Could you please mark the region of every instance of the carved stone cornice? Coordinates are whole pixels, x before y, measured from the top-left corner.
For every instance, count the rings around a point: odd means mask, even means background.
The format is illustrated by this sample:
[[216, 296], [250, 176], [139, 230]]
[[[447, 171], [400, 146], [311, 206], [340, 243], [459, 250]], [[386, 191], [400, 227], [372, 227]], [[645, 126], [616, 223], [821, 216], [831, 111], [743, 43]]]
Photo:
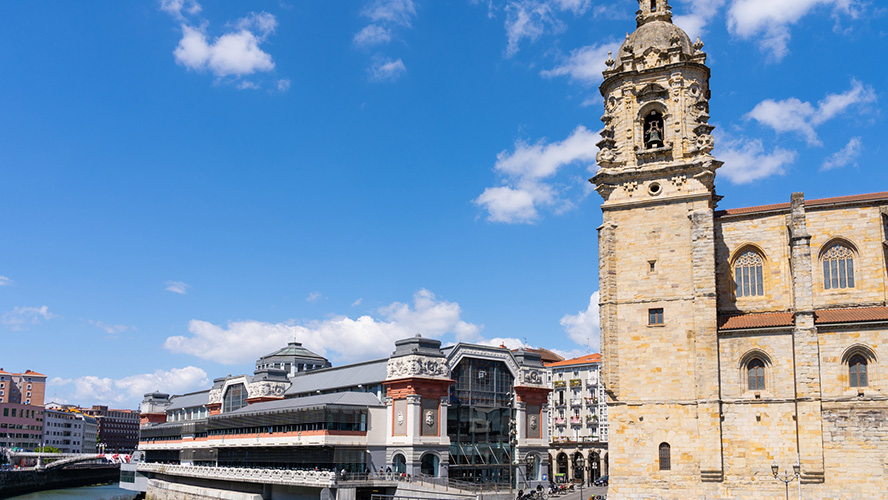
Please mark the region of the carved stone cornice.
[[386, 380], [390, 380], [415, 377], [422, 378], [449, 379], [450, 372], [444, 358], [421, 356], [423, 355], [409, 355], [389, 359], [387, 366], [387, 375]]

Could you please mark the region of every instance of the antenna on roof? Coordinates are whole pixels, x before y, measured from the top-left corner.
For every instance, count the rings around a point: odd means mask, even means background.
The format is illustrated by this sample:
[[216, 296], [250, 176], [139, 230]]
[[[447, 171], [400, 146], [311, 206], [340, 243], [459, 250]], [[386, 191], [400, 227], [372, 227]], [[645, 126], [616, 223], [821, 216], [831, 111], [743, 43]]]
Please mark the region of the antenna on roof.
[[522, 337], [525, 349], [526, 348], [528, 347], [528, 344], [526, 336], [524, 337]]

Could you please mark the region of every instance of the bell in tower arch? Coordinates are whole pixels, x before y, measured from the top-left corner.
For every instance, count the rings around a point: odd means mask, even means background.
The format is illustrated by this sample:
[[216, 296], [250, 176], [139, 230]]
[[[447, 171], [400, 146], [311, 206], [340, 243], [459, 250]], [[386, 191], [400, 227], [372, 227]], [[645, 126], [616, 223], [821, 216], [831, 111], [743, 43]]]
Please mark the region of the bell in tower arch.
[[646, 149], [662, 148], [664, 145], [664, 129], [663, 118], [660, 112], [654, 110], [647, 115], [644, 120], [644, 140]]

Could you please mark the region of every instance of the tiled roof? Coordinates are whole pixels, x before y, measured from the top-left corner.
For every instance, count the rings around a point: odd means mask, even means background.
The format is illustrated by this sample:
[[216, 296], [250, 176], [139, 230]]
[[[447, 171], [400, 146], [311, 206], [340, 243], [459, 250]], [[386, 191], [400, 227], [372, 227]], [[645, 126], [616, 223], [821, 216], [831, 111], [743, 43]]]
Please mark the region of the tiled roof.
[[[809, 200], [804, 201], [806, 208], [834, 204], [884, 200], [888, 201], [888, 192], [874, 193], [837, 197]], [[790, 203], [780, 203], [760, 206], [730, 209], [717, 211], [715, 215], [717, 217], [727, 215], [740, 215], [778, 210], [788, 210], [790, 207]]]
[[261, 413], [269, 411], [303, 408], [322, 407], [329, 405], [342, 406], [377, 407], [383, 405], [375, 395], [370, 393], [348, 392], [325, 394], [255, 403], [230, 412], [224, 413], [219, 416], [211, 416], [210, 419], [218, 418], [234, 414], [242, 414]]
[[387, 358], [376, 360], [337, 367], [313, 370], [301, 372], [290, 378], [292, 383], [284, 395], [288, 396], [325, 391], [334, 389], [355, 387], [361, 384], [365, 386], [379, 384], [387, 378]]
[[815, 311], [815, 323], [819, 324], [838, 323], [846, 323], [872, 321], [888, 320], [888, 307], [865, 307], [861, 308], [834, 309], [822, 310]]
[[577, 365], [581, 365], [593, 363], [597, 363], [601, 361], [601, 355], [597, 353], [587, 355], [562, 361], [551, 363], [545, 363], [546, 368], [557, 367], [572, 366]]
[[46, 375], [41, 374], [37, 372], [31, 370], [27, 370], [23, 375], [34, 376], [42, 377], [46, 377]]
[[194, 407], [204, 406], [208, 404], [209, 396], [209, 390], [191, 393], [171, 398], [171, 403], [167, 410], [167, 411]]
[[724, 315], [719, 316], [718, 327], [721, 330], [760, 328], [787, 326], [794, 325], [793, 313], [789, 312], [776, 312], [774, 313], [752, 313]]
[[[555, 362], [559, 362], [564, 360], [564, 358], [553, 352], [547, 349], [543, 348], [525, 348], [524, 350], [529, 352], [533, 352], [541, 355], [541, 359], [544, 363]], [[513, 352], [517, 351], [516, 348]]]
[[[747, 329], [792, 326], [794, 323], [793, 312], [770, 312], [768, 313], [751, 313], [729, 314], [719, 316], [719, 330]], [[848, 323], [876, 321], [888, 321], [888, 307], [869, 307], [834, 309], [823, 309], [815, 311], [815, 324]]]

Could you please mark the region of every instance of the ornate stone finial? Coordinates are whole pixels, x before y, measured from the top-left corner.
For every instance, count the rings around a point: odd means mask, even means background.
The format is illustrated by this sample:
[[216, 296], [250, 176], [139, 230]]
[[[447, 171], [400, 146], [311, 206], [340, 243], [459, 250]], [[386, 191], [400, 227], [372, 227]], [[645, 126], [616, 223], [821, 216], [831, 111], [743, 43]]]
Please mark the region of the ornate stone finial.
[[608, 53], [608, 58], [605, 62], [606, 65], [608, 69], [610, 69], [614, 66], [615, 62], [612, 57], [612, 53], [610, 50]]
[[704, 45], [699, 36], [697, 36], [696, 41], [693, 45], [693, 47], [695, 51], [695, 53], [699, 53], [702, 52]]

